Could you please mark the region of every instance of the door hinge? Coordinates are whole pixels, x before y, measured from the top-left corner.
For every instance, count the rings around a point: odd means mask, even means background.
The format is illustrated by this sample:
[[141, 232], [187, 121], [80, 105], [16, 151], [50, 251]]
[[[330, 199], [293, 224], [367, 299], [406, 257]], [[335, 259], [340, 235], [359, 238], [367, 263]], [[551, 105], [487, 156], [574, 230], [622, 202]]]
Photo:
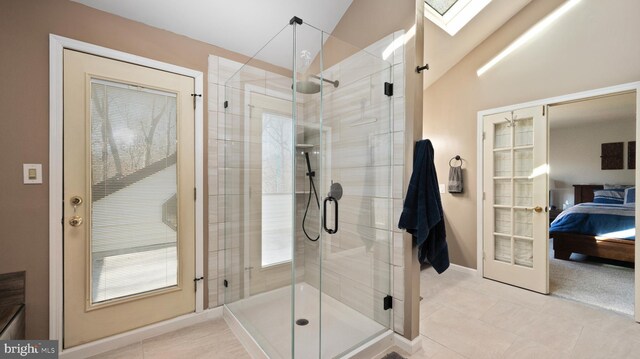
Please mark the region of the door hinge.
[[228, 282], [225, 278], [225, 280], [223, 282], [224, 287], [227, 288], [229, 283]]
[[384, 94], [387, 96], [393, 96], [393, 83], [385, 82], [384, 85]]
[[386, 310], [391, 309], [393, 304], [393, 297], [389, 295], [387, 295], [383, 300], [383, 309]]
[[543, 105], [542, 108], [542, 114], [544, 117], [545, 114], [545, 110], [546, 106]]
[[199, 281], [204, 280], [204, 277], [202, 276], [200, 277], [194, 278], [194, 291], [197, 291], [197, 284]]
[[486, 136], [486, 134], [484, 131], [482, 134], [482, 140], [485, 140]]
[[484, 201], [485, 199], [486, 193], [484, 192], [483, 191], [482, 198]]
[[198, 94], [192, 93], [191, 96], [193, 97], [193, 101], [194, 109], [196, 108], [196, 98], [198, 97], [202, 97], [202, 94]]
[[194, 200], [197, 200], [197, 188], [194, 188]]

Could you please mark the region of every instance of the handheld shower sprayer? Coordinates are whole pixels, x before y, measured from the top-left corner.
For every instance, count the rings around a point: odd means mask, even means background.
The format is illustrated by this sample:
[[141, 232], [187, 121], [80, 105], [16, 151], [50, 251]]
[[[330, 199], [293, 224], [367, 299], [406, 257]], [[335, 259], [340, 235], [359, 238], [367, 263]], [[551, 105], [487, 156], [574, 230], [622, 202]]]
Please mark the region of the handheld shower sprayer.
[[310, 176], [310, 178], [315, 176], [315, 172], [311, 170], [310, 160], [309, 157], [309, 153], [305, 151], [304, 154], [306, 160], [307, 168], [307, 176]]
[[304, 154], [306, 162], [307, 167], [307, 171], [306, 175], [309, 177], [309, 194], [302, 222], [302, 229], [305, 235], [309, 240], [314, 242], [318, 240], [320, 236], [319, 233], [316, 237], [311, 237], [307, 232], [305, 226], [308, 213], [311, 201], [313, 195], [315, 198], [318, 210], [320, 209], [320, 204], [319, 199], [313, 178], [315, 177], [315, 171], [312, 171], [310, 161], [309, 152], [306, 150], [313, 147], [313, 145], [307, 145], [301, 144], [296, 146], [300, 148], [305, 148]]

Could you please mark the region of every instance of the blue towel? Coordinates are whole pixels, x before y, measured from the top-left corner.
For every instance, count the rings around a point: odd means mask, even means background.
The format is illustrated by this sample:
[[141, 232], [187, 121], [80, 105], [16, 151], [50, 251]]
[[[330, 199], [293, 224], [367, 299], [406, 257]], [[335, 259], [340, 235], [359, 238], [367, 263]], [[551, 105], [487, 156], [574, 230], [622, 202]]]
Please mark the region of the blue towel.
[[398, 227], [405, 230], [413, 236], [419, 249], [418, 256], [421, 263], [429, 262], [438, 273], [444, 272], [449, 266], [449, 261], [443, 212], [434, 160], [434, 151], [430, 140], [422, 140], [415, 143], [413, 172], [411, 177]]

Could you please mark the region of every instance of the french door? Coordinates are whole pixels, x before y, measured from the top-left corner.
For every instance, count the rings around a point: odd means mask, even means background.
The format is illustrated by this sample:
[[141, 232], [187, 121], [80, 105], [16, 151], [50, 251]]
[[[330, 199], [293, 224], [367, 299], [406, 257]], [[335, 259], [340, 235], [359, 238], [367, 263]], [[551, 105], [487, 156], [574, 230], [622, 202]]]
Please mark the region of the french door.
[[69, 50], [64, 50], [64, 218], [64, 348], [68, 348], [195, 311], [195, 268], [194, 133], [193, 78]]
[[547, 143], [548, 139], [547, 120], [543, 106], [484, 116], [483, 177], [484, 207], [483, 257], [484, 277], [543, 293], [548, 293], [548, 191], [547, 187], [548, 179]]

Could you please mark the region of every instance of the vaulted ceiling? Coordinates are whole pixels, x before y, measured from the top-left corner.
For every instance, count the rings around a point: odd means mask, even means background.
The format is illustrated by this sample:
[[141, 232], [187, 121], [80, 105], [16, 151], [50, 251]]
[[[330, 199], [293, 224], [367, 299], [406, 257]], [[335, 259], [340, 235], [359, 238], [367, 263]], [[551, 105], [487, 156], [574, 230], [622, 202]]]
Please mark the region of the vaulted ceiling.
[[294, 15], [302, 18], [305, 22], [330, 33], [338, 23], [353, 0], [233, 0], [133, 0], [71, 0], [97, 9], [218, 46], [225, 49], [249, 56], [253, 55], [283, 28]]
[[[293, 15], [300, 16], [305, 22], [331, 33], [351, 4], [353, 0], [238, 0], [234, 1], [222, 0], [108, 0], [71, 0], [79, 3], [155, 27], [167, 30], [249, 56], [253, 55], [286, 25]], [[426, 73], [424, 87], [428, 87], [435, 82], [477, 46], [532, 0], [492, 0], [485, 8], [453, 37], [425, 18], [425, 60], [430, 66], [430, 70]], [[271, 54], [262, 60], [280, 62], [275, 54]], [[277, 39], [283, 47], [289, 44], [285, 39]], [[308, 50], [314, 53], [319, 44], [313, 44]]]

